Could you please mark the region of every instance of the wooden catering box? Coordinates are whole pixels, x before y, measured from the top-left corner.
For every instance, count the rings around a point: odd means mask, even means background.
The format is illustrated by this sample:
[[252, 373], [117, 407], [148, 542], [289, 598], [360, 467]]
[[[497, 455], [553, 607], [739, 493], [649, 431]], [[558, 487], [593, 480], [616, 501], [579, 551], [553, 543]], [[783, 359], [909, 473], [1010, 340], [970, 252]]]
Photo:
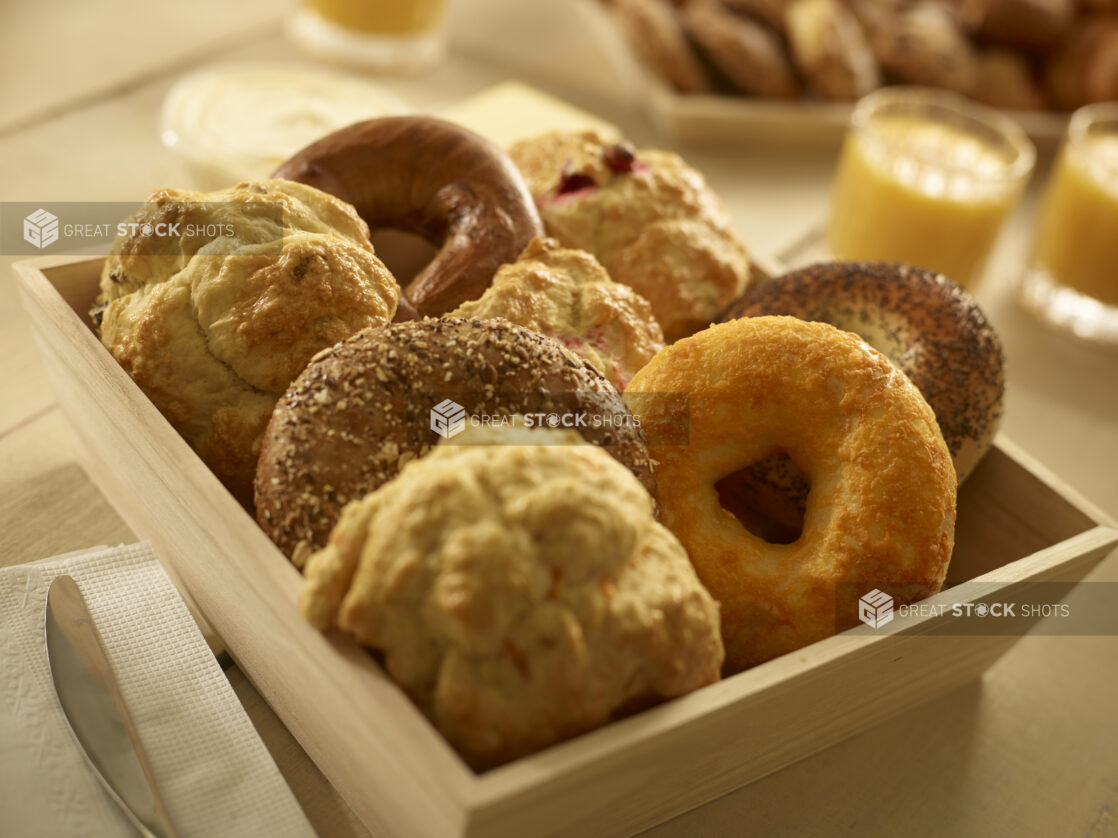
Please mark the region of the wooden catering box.
[[[139, 536], [153, 541], [162, 559], [225, 642], [237, 662], [329, 779], [376, 835], [623, 835], [646, 828], [735, 789], [977, 677], [1013, 645], [1019, 636], [953, 636], [950, 615], [900, 620], [868, 634], [863, 626], [485, 774], [473, 774], [367, 653], [346, 640], [325, 637], [302, 621], [295, 604], [301, 577], [101, 346], [86, 316], [96, 293], [101, 260], [47, 259], [18, 263], [21, 289], [61, 405], [81, 441], [89, 474]], [[960, 491], [955, 551], [947, 589], [932, 601], [961, 601], [951, 587], [972, 579], [983, 582], [980, 599], [1005, 598], [1041, 580], [1079, 580], [1118, 543], [1118, 530], [1008, 441], [1001, 440]]]

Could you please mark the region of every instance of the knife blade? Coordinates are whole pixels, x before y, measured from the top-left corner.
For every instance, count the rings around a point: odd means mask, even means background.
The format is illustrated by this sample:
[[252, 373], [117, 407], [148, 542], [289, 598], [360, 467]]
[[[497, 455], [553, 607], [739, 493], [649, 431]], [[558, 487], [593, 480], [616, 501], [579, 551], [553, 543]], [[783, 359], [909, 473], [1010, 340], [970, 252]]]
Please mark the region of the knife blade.
[[168, 819], [146, 756], [110, 665], [99, 633], [80, 589], [72, 576], [60, 575], [53, 580], [48, 590], [46, 613], [46, 634], [48, 658], [56, 693], [74, 736], [102, 784], [130, 821], [145, 837], [178, 838]]

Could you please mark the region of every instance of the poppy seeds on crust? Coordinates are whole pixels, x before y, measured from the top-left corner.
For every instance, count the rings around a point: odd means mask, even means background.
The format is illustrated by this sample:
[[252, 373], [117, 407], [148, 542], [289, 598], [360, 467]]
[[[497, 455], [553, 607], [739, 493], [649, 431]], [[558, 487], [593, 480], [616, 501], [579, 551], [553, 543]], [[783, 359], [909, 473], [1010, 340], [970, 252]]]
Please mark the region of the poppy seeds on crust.
[[974, 451], [976, 445], [984, 451], [995, 434], [1001, 418], [1005, 386], [1003, 348], [994, 329], [968, 292], [941, 274], [908, 265], [883, 263], [839, 262], [812, 266], [755, 283], [723, 314], [722, 322], [746, 316], [789, 315], [806, 320], [823, 322], [857, 333], [890, 358], [913, 382], [933, 409], [962, 481], [977, 462]]

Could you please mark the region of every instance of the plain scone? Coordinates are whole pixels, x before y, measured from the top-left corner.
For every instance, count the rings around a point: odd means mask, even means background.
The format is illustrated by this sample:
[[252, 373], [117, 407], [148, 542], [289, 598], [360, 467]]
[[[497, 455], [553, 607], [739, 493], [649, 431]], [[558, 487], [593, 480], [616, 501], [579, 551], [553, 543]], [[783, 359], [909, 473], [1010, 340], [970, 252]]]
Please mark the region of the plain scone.
[[[171, 189], [156, 190], [132, 218], [134, 233], [118, 239], [104, 266], [95, 317], [99, 321], [101, 341], [162, 413], [239, 500], [249, 504], [261, 438], [278, 397], [316, 353], [366, 327], [387, 324], [394, 316], [399, 296], [398, 284], [374, 253], [365, 224], [348, 204], [310, 187], [284, 180], [249, 182], [210, 194]], [[161, 225], [178, 225], [179, 235], [157, 235]]]
[[693, 690], [718, 679], [723, 658], [718, 606], [699, 582], [682, 546], [653, 516], [650, 496], [627, 469], [598, 447], [582, 443], [573, 431], [490, 427], [470, 430], [406, 466], [397, 479], [346, 508], [326, 547], [309, 558], [300, 604], [306, 618], [319, 629], [337, 628], [382, 653], [388, 671], [472, 766], [485, 769], [606, 723], [614, 714]]

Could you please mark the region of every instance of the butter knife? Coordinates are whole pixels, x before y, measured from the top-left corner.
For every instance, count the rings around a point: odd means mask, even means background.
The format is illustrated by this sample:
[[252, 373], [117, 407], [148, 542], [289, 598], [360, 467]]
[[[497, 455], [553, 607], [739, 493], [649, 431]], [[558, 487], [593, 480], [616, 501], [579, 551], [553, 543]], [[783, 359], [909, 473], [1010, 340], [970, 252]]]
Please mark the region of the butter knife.
[[98, 631], [79, 587], [71, 576], [61, 575], [53, 580], [48, 591], [46, 614], [46, 634], [48, 658], [54, 684], [62, 708], [77, 741], [105, 789], [144, 838], [178, 838], [169, 822], [146, 756], [108, 660]]

